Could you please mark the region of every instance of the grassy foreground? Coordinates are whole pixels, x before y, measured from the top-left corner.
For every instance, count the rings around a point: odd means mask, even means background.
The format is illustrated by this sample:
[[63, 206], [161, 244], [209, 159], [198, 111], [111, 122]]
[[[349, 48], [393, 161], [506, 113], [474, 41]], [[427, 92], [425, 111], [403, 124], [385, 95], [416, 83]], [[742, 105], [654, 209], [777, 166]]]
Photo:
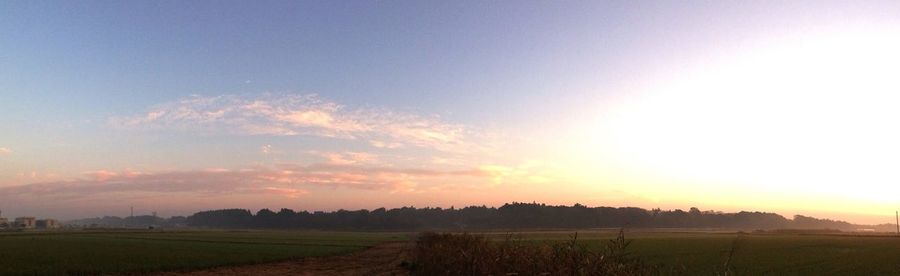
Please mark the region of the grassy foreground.
[[[631, 242], [626, 250], [648, 264], [654, 264], [679, 271], [684, 275], [722, 275], [727, 271], [740, 275], [900, 275], [900, 237], [884, 236], [817, 235], [787, 234], [688, 233], [632, 232], [625, 235]], [[579, 232], [578, 241], [592, 250], [602, 250], [607, 242], [615, 237], [616, 231]], [[557, 240], [571, 240], [573, 232], [522, 232], [520, 237], [535, 243]], [[494, 233], [488, 235], [497, 240], [504, 239], [506, 234]]]
[[[188, 231], [170, 232], [128, 231], [70, 231], [66, 232], [38, 232], [0, 233], [0, 275], [78, 275], [134, 273], [175, 270], [186, 270], [217, 266], [268, 262], [294, 258], [350, 253], [385, 241], [409, 239], [410, 234], [294, 231]], [[725, 271], [739, 275], [900, 275], [900, 237], [779, 234], [766, 234], [641, 232], [627, 231], [625, 237], [629, 242], [626, 251], [646, 264], [663, 266], [659, 271], [672, 271], [682, 275], [722, 275]], [[616, 238], [617, 230], [604, 231], [579, 231], [577, 243], [596, 253], [608, 249], [609, 240]], [[514, 234], [528, 243], [570, 242], [575, 231], [554, 232], [519, 232]], [[489, 238], [500, 241], [509, 238], [506, 232], [483, 233]], [[726, 268], [725, 263], [733, 249], [733, 253]]]
[[183, 270], [228, 265], [257, 263], [312, 256], [340, 254], [362, 249], [389, 240], [406, 239], [404, 235], [385, 233], [306, 232], [270, 231], [197, 231], [165, 232], [131, 231], [106, 231], [100, 232], [84, 231], [70, 232], [40, 232], [0, 233], [0, 275], [82, 275], [148, 272], [170, 270]]

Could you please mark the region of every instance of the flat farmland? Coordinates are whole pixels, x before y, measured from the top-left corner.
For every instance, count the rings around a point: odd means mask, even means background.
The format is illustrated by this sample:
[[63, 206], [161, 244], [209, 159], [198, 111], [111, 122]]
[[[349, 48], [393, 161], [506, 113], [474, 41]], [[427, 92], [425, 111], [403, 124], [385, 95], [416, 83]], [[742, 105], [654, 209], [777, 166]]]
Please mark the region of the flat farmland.
[[172, 232], [150, 231], [67, 231], [63, 232], [32, 232], [0, 233], [0, 275], [65, 275], [128, 274], [180, 270], [190, 270], [212, 267], [264, 263], [307, 257], [344, 254], [368, 248], [383, 242], [408, 239], [408, 235], [387, 233], [285, 231], [180, 231]]
[[[364, 250], [379, 244], [413, 239], [416, 234], [404, 233], [329, 232], [303, 231], [62, 231], [58, 232], [34, 232], [0, 233], [0, 275], [65, 275], [138, 274], [168, 271], [191, 271], [209, 268], [248, 265], [251, 272], [258, 266], [276, 265], [279, 261], [300, 259], [306, 257], [344, 255], [325, 264], [337, 266], [361, 256], [372, 258], [381, 251]], [[695, 275], [721, 275], [726, 272], [743, 275], [900, 275], [900, 238], [891, 236], [863, 235], [787, 234], [742, 234], [726, 232], [702, 232], [628, 231], [624, 237], [631, 242], [626, 251], [648, 264], [662, 267], [663, 274]], [[510, 237], [521, 242], [537, 244], [571, 241], [576, 231], [543, 231], [539, 232], [480, 232], [498, 243]], [[578, 231], [577, 244], [598, 252], [618, 233], [613, 230]], [[393, 249], [384, 254], [396, 254]], [[217, 274], [215, 269], [207, 275]]]
[[[752, 234], [693, 232], [626, 232], [625, 237], [631, 241], [627, 251], [649, 264], [660, 265], [684, 275], [722, 275], [726, 270], [726, 260], [729, 265], [728, 270], [739, 275], [900, 275], [900, 237], [885, 235], [772, 234]], [[617, 231], [583, 231], [578, 233], [578, 243], [597, 251], [604, 246], [608, 240], [616, 237]], [[513, 237], [536, 243], [566, 240], [572, 240], [574, 232], [525, 232], [513, 233]], [[508, 234], [489, 233], [494, 240], [504, 240]]]

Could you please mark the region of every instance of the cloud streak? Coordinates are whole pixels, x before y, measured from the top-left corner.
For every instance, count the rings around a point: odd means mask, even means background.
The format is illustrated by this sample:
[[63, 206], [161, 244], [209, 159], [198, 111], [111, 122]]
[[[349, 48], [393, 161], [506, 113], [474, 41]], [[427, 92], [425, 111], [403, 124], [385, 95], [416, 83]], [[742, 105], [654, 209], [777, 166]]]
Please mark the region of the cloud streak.
[[465, 146], [469, 130], [462, 125], [445, 122], [436, 116], [424, 116], [384, 109], [352, 108], [324, 99], [316, 95], [301, 95], [268, 94], [254, 97], [231, 95], [208, 97], [196, 96], [158, 105], [139, 115], [111, 118], [110, 123], [116, 126], [127, 128], [170, 129], [188, 131], [224, 132], [232, 134], [285, 136], [306, 135], [344, 139], [357, 139], [362, 140], [376, 147], [393, 148], [408, 146], [425, 147], [445, 151], [451, 151]]
[[379, 157], [375, 154], [363, 152], [345, 152], [341, 153], [331, 152], [320, 152], [314, 151], [309, 153], [319, 156], [324, 159], [325, 159], [327, 164], [332, 165], [341, 165], [364, 164], [370, 164], [379, 160]]
[[11, 154], [13, 151], [10, 149], [6, 147], [0, 147], [0, 156]]
[[481, 178], [493, 177], [490, 173], [479, 170], [445, 171], [418, 169], [401, 169], [333, 164], [317, 164], [313, 165], [284, 165], [273, 167], [234, 170], [216, 169], [193, 171], [180, 171], [153, 173], [145, 173], [130, 171], [119, 173], [104, 170], [86, 173], [84, 178], [74, 180], [36, 183], [27, 185], [0, 187], [0, 193], [8, 196], [31, 197], [62, 199], [77, 199], [121, 193], [134, 194], [146, 193], [153, 194], [171, 194], [184, 193], [202, 196], [211, 196], [237, 194], [278, 195], [294, 198], [309, 194], [308, 188], [339, 188], [373, 190], [382, 190], [394, 192], [414, 192], [420, 184], [439, 182], [454, 177]]

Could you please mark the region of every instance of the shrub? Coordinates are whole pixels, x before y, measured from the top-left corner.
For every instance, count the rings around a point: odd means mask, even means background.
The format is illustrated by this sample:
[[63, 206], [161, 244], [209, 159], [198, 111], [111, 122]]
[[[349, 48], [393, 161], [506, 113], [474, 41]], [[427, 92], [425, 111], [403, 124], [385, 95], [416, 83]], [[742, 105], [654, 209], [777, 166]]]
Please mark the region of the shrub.
[[441, 233], [421, 233], [412, 254], [411, 271], [413, 275], [637, 275], [660, 274], [658, 267], [647, 265], [637, 258], [630, 255], [626, 250], [630, 242], [624, 238], [624, 231], [620, 231], [618, 237], [608, 241], [601, 250], [591, 251], [577, 241], [577, 232], [570, 241], [561, 241], [545, 243], [527, 242], [517, 236], [509, 235], [502, 241], [493, 241], [482, 235]]

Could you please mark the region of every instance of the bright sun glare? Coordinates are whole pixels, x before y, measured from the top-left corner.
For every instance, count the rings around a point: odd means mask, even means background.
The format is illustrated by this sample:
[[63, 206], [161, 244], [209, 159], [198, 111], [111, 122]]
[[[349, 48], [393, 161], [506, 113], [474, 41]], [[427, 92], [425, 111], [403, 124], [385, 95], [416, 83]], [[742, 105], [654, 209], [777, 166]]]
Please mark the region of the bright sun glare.
[[900, 176], [896, 171], [900, 164], [900, 129], [897, 124], [900, 113], [900, 78], [896, 74], [900, 65], [900, 41], [894, 32], [847, 31], [813, 34], [790, 39], [776, 39], [726, 55], [714, 62], [705, 63], [670, 74], [667, 79], [658, 81], [635, 93], [607, 117], [607, 128], [603, 132], [614, 139], [607, 150], [616, 151], [618, 156], [633, 165], [685, 180], [745, 188], [752, 187], [773, 191], [851, 197], [860, 200], [885, 201], [900, 194]]

